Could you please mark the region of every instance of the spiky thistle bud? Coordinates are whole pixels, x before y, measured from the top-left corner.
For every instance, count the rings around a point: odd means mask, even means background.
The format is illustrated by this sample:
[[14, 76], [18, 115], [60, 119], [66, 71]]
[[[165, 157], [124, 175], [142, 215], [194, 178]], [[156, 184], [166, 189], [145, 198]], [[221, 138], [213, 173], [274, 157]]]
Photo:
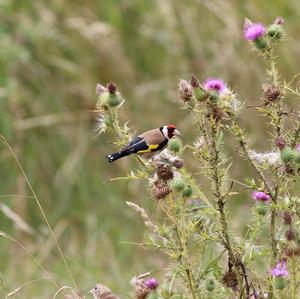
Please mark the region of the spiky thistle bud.
[[264, 99], [267, 104], [270, 104], [276, 102], [282, 97], [282, 93], [281, 89], [277, 86], [273, 85], [264, 85], [263, 87], [264, 95]]
[[214, 279], [208, 279], [205, 284], [205, 287], [208, 292], [212, 292], [215, 288], [215, 283]]
[[287, 280], [282, 277], [275, 277], [274, 280], [274, 284], [275, 288], [279, 290], [283, 290], [285, 288], [287, 284]]
[[260, 202], [260, 203], [257, 204], [255, 208], [256, 212], [261, 216], [265, 216], [266, 215], [268, 210], [268, 206], [265, 204]]
[[177, 153], [179, 152], [182, 146], [182, 143], [180, 139], [178, 138], [172, 138], [169, 142], [169, 149], [174, 152]]
[[186, 197], [190, 197], [192, 195], [193, 191], [190, 185], [188, 185], [184, 187], [183, 192], [183, 196]]
[[182, 168], [184, 164], [183, 160], [179, 159], [175, 159], [177, 160], [174, 160], [172, 164], [174, 167], [178, 169]]
[[285, 163], [289, 163], [292, 162], [292, 161], [295, 157], [295, 153], [293, 149], [289, 147], [284, 147], [286, 148], [282, 149], [280, 156], [281, 156], [281, 160]]
[[285, 34], [285, 31], [282, 25], [278, 24], [272, 24], [267, 27], [267, 35], [272, 38], [278, 40], [282, 38]]
[[175, 178], [172, 182], [171, 185], [171, 186], [174, 190], [179, 191], [183, 190], [183, 189], [185, 186], [184, 180], [180, 177]]
[[289, 241], [295, 240], [295, 236], [296, 236], [294, 229], [291, 227], [290, 227], [286, 230], [285, 235], [286, 239]]
[[284, 138], [285, 137], [280, 136], [276, 139], [275, 144], [281, 151], [286, 145], [286, 142]]
[[285, 226], [286, 225], [291, 225], [292, 223], [292, 217], [289, 212], [285, 211], [283, 214], [283, 218]]

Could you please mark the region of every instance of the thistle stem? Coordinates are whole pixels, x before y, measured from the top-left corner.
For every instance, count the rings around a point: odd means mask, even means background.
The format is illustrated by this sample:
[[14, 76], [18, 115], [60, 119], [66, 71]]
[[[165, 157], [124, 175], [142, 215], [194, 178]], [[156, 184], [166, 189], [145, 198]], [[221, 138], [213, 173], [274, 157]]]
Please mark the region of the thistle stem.
[[210, 119], [211, 133], [211, 148], [212, 164], [214, 187], [215, 191], [215, 195], [217, 199], [217, 204], [220, 215], [220, 220], [222, 229], [222, 233], [224, 240], [224, 244], [228, 252], [229, 258], [233, 265], [234, 270], [238, 283], [241, 292], [243, 292], [243, 284], [241, 275], [239, 269], [238, 262], [235, 256], [229, 234], [228, 225], [224, 208], [225, 206], [225, 196], [222, 195], [221, 188], [221, 176], [219, 172], [219, 161], [220, 159], [219, 154], [219, 150], [216, 143], [217, 141], [217, 124], [213, 118]]

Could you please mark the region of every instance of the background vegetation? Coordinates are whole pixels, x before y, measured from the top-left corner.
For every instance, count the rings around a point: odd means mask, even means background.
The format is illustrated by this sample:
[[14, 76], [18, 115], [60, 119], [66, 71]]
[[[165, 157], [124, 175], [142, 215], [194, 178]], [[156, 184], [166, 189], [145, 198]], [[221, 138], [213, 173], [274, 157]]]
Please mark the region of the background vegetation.
[[[280, 46], [280, 73], [289, 79], [299, 71], [300, 59], [300, 8], [297, 0], [257, 1], [218, 0], [206, 1], [155, 0], [143, 1], [125, 0], [91, 1], [24, 1], [0, 0], [0, 7], [0, 133], [6, 137], [18, 156], [47, 214], [61, 245], [76, 281], [84, 292], [100, 281], [109, 286], [117, 293], [124, 294], [130, 289], [128, 282], [133, 275], [151, 270], [162, 275], [165, 264], [164, 256], [145, 251], [138, 247], [123, 243], [141, 241], [145, 237], [142, 222], [125, 204], [125, 200], [142, 203], [155, 219], [155, 203], [149, 200], [146, 187], [136, 182], [124, 183], [105, 182], [110, 178], [125, 175], [134, 164], [130, 157], [109, 166], [104, 156], [115, 148], [104, 136], [95, 139], [95, 116], [91, 111], [96, 104], [95, 87], [97, 82], [115, 81], [126, 100], [123, 115], [138, 132], [170, 122], [175, 123], [183, 134], [183, 142], [194, 139], [194, 132], [186, 113], [178, 108], [176, 92], [178, 79], [194, 73], [203, 79], [210, 76], [221, 77], [241, 95], [241, 100], [252, 106], [258, 103], [264, 68], [263, 62], [249, 51], [249, 46], [242, 38], [242, 28], [245, 16], [254, 21], [270, 23], [280, 14], [286, 21], [286, 30], [291, 38], [285, 46]], [[0, 229], [19, 241], [52, 273], [62, 285], [71, 284], [55, 246], [34, 200], [23, 195], [30, 195], [26, 182], [7, 147], [0, 145]], [[29, 281], [45, 277], [41, 271], [19, 246], [5, 238], [0, 238], [0, 277], [9, 292]], [[47, 280], [39, 280], [28, 285], [15, 295], [16, 298], [50, 298], [56, 290]], [[267, 146], [269, 136], [264, 135], [264, 124], [245, 113], [242, 120], [245, 127], [255, 128], [251, 137], [254, 145], [262, 151]], [[252, 205], [253, 200], [246, 194], [232, 202], [231, 218], [245, 219], [243, 225], [236, 221], [230, 221], [236, 230], [244, 229], [247, 222], [247, 215], [238, 218], [246, 205]], [[234, 176], [241, 178], [250, 170], [240, 162], [233, 170]], [[230, 154], [235, 154], [236, 149], [229, 138], [227, 146]], [[23, 219], [26, 225], [16, 215]]]

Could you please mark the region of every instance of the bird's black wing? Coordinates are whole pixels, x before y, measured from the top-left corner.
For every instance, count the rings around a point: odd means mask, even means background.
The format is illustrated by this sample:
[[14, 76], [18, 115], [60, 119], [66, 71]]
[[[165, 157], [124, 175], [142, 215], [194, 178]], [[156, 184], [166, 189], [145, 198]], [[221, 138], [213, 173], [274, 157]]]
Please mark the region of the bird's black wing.
[[125, 152], [136, 153], [140, 151], [143, 151], [148, 150], [149, 146], [148, 145], [144, 139], [143, 137], [137, 136], [126, 146], [121, 150]]

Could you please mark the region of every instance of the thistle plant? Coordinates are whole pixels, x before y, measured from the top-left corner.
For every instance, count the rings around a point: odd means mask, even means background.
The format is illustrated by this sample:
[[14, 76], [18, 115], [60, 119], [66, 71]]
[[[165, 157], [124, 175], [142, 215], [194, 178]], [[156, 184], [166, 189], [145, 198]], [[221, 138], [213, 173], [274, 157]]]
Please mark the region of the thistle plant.
[[[267, 26], [246, 19], [244, 26], [244, 37], [256, 53], [267, 65], [264, 82], [262, 82], [261, 102], [254, 106], [249, 106], [220, 78], [199, 79], [193, 74], [189, 80], [180, 79], [178, 93], [180, 105], [184, 108], [197, 129], [194, 143], [184, 145], [179, 138], [171, 139], [167, 149], [149, 160], [136, 156], [138, 161], [137, 168], [131, 170], [129, 175], [120, 179], [141, 179], [149, 186], [150, 194], [157, 207], [155, 211], [148, 211], [132, 202], [127, 202], [128, 206], [141, 216], [149, 233], [149, 239], [139, 245], [154, 250], [160, 249], [169, 259], [169, 267], [163, 270], [165, 279], [159, 283], [154, 278], [146, 280], [142, 277], [134, 278], [132, 296], [136, 298], [281, 298], [284, 289], [284, 297], [299, 298], [299, 267], [300, 245], [299, 227], [300, 206], [299, 189], [300, 149], [299, 140], [300, 130], [299, 113], [286, 106], [286, 97], [300, 97], [300, 92], [298, 88], [293, 87], [293, 81], [287, 82], [279, 76], [276, 63], [276, 47], [286, 39], [283, 19], [279, 17], [274, 23]], [[99, 133], [108, 133], [114, 138], [117, 145], [126, 145], [133, 136], [126, 122], [121, 122], [121, 106], [125, 103], [115, 84], [109, 83], [106, 87], [97, 84], [96, 92], [98, 96], [97, 111], [99, 115]], [[257, 113], [264, 117], [270, 131], [264, 133], [266, 139], [271, 139], [268, 152], [261, 153], [250, 147], [250, 137], [245, 132], [240, 115], [245, 108], [250, 113]], [[233, 230], [231, 220], [228, 214], [228, 203], [242, 191], [242, 195], [253, 199], [253, 209], [245, 210], [241, 217], [249, 217], [251, 223], [246, 232], [239, 234]], [[226, 141], [225, 134], [233, 136], [240, 155], [253, 170], [254, 175], [243, 181], [236, 180], [231, 177], [231, 165], [239, 162], [228, 155], [224, 148]], [[191, 153], [198, 172], [195, 174], [185, 167], [185, 156]], [[156, 224], [151, 220], [154, 212], [159, 214], [159, 220]], [[202, 180], [209, 183], [209, 188], [202, 189]], [[260, 264], [266, 267], [262, 270], [257, 269]]]

